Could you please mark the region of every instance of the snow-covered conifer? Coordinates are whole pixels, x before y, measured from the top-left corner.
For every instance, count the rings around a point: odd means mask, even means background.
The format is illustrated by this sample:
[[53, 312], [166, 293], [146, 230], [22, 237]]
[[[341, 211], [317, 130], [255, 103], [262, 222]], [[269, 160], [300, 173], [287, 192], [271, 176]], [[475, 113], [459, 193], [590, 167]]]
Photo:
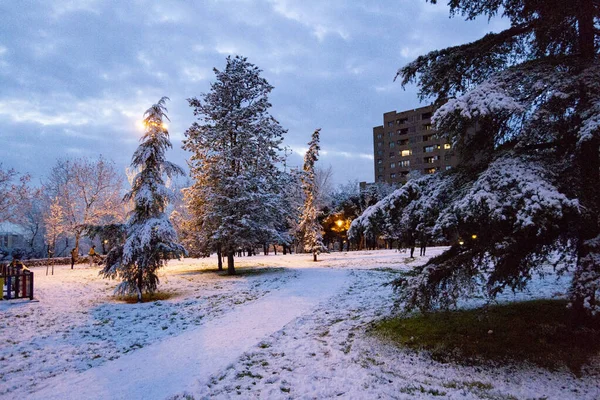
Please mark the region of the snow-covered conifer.
[[259, 243], [284, 241], [280, 224], [284, 211], [282, 207], [281, 172], [278, 167], [283, 159], [280, 146], [285, 131], [268, 111], [271, 106], [268, 97], [273, 88], [260, 74], [261, 70], [241, 56], [227, 58], [225, 71], [214, 69], [216, 80], [211, 86], [211, 90], [200, 97], [188, 100], [196, 115], [201, 119], [201, 123], [195, 122], [186, 132], [184, 148], [192, 153], [189, 163], [191, 175], [195, 182], [185, 193], [187, 207], [192, 218], [187, 225], [190, 232], [188, 237], [193, 237], [198, 248], [193, 250], [207, 254], [216, 250], [228, 256], [228, 274], [235, 274], [234, 255], [238, 248], [252, 248]]
[[352, 233], [371, 228], [377, 217], [383, 215], [385, 221], [375, 223], [382, 229], [403, 229], [410, 223], [420, 225], [452, 242], [453, 246], [444, 254], [429, 261], [416, 276], [399, 281], [399, 292], [407, 307], [427, 308], [452, 305], [458, 297], [480, 288], [492, 297], [506, 288], [519, 288], [525, 285], [541, 263], [551, 263], [574, 271], [570, 296], [577, 315], [600, 312], [600, 190], [600, 64], [597, 45], [600, 35], [594, 24], [600, 17], [600, 9], [594, 0], [560, 1], [501, 0], [495, 1], [457, 1], [449, 2], [452, 15], [461, 14], [470, 20], [480, 15], [491, 17], [501, 13], [511, 21], [511, 26], [502, 32], [488, 34], [475, 42], [434, 51], [418, 58], [398, 71], [404, 85], [413, 81], [419, 85], [421, 99], [435, 97], [439, 108], [432, 117], [438, 131], [451, 142], [461, 161], [461, 166], [436, 176], [416, 179], [386, 198], [355, 223]]
[[305, 251], [312, 253], [314, 261], [317, 261], [317, 257], [320, 252], [326, 249], [323, 243], [321, 231], [322, 227], [318, 220], [318, 212], [316, 202], [316, 188], [315, 163], [318, 159], [318, 155], [320, 147], [319, 142], [319, 137], [320, 129], [316, 129], [312, 136], [311, 141], [308, 143], [309, 147], [304, 157], [302, 181], [302, 185], [305, 197], [300, 224], [300, 230], [302, 234]]
[[165, 103], [168, 98], [164, 97], [144, 113], [145, 132], [141, 139], [141, 143], [133, 155], [131, 166], [139, 171], [133, 180], [131, 190], [125, 197], [125, 201], [133, 200], [134, 207], [125, 226], [126, 239], [124, 244], [113, 248], [107, 256], [106, 264], [100, 275], [111, 278], [119, 278], [123, 282], [117, 287], [116, 294], [127, 294], [136, 293], [140, 302], [144, 291], [152, 293], [156, 290], [159, 280], [156, 272], [170, 259], [179, 258], [185, 255], [185, 249], [178, 242], [177, 235], [165, 211], [172, 194], [165, 184], [164, 176], [171, 177], [185, 174], [180, 167], [166, 160], [165, 153], [172, 146], [163, 119], [167, 119]]

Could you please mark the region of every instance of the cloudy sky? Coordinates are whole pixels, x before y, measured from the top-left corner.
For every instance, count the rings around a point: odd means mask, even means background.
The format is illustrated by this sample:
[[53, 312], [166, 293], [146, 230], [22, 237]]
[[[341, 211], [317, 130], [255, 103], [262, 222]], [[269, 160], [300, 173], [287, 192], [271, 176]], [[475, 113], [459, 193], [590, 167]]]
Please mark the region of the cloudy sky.
[[405, 90], [393, 79], [397, 69], [421, 54], [435, 49], [472, 41], [486, 33], [504, 28], [504, 22], [481, 20], [466, 22], [461, 17], [450, 19], [445, 4], [432, 5], [422, 0], [205, 0], [0, 0], [0, 162], [21, 172], [30, 172], [38, 182], [59, 157], [104, 156], [113, 160], [122, 170], [128, 165], [141, 133], [139, 122], [145, 110], [163, 96], [169, 96], [169, 127], [174, 146], [168, 158], [184, 166], [188, 155], [181, 148], [183, 133], [195, 119], [186, 100], [207, 91], [214, 77], [213, 68], [223, 69], [227, 55], [243, 55], [263, 70], [263, 75], [275, 88], [271, 95], [272, 114], [288, 132], [284, 143], [294, 151], [289, 162], [297, 165], [314, 128], [322, 128], [321, 166], [332, 166], [336, 184], [350, 180], [373, 181], [372, 127], [381, 124], [383, 112], [420, 107], [414, 86]]

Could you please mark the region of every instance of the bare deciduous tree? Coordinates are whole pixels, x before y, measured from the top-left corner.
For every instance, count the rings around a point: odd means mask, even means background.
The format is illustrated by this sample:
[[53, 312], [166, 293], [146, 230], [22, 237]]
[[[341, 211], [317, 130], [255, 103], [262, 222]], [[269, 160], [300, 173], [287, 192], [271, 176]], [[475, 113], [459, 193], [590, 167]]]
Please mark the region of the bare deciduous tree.
[[0, 222], [9, 221], [14, 221], [15, 213], [15, 209], [21, 200], [28, 197], [28, 183], [30, 178], [29, 175], [22, 175], [18, 173], [13, 169], [4, 169], [3, 165], [0, 162]]
[[122, 190], [123, 178], [116, 170], [113, 162], [100, 158], [96, 160], [84, 158], [58, 160], [56, 164], [52, 169], [45, 185], [46, 190], [49, 196], [60, 208], [62, 216], [62, 232], [69, 233], [75, 237], [75, 249], [79, 250], [79, 241], [86, 227], [90, 225], [100, 225], [123, 222], [124, 218], [122, 199]]

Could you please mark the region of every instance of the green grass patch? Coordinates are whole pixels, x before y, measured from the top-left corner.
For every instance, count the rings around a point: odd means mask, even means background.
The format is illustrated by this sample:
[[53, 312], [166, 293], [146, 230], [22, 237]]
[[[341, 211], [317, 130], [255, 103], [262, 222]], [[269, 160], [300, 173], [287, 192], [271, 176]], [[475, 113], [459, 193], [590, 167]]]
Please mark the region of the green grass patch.
[[477, 364], [490, 362], [529, 362], [551, 370], [567, 367], [576, 374], [580, 373], [582, 367], [600, 354], [600, 319], [592, 320], [585, 326], [573, 326], [571, 316], [565, 300], [538, 300], [492, 306], [480, 309], [438, 312], [405, 317], [392, 318], [375, 324], [373, 328], [374, 332], [401, 346], [416, 350], [427, 350], [434, 360], [445, 362], [456, 362], [464, 364]]

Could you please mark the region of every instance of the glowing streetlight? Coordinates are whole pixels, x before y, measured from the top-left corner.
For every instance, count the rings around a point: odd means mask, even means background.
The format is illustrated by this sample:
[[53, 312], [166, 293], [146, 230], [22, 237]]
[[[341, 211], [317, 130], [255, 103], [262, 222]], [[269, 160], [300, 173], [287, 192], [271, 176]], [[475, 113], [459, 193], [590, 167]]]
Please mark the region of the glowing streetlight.
[[458, 243], [460, 246], [464, 245], [464, 241], [461, 239], [459, 239]]
[[477, 235], [475, 234], [474, 234], [470, 237], [474, 240], [477, 239]]
[[336, 222], [337, 226], [341, 228], [344, 222], [342, 221], [344, 220], [338, 219]]

